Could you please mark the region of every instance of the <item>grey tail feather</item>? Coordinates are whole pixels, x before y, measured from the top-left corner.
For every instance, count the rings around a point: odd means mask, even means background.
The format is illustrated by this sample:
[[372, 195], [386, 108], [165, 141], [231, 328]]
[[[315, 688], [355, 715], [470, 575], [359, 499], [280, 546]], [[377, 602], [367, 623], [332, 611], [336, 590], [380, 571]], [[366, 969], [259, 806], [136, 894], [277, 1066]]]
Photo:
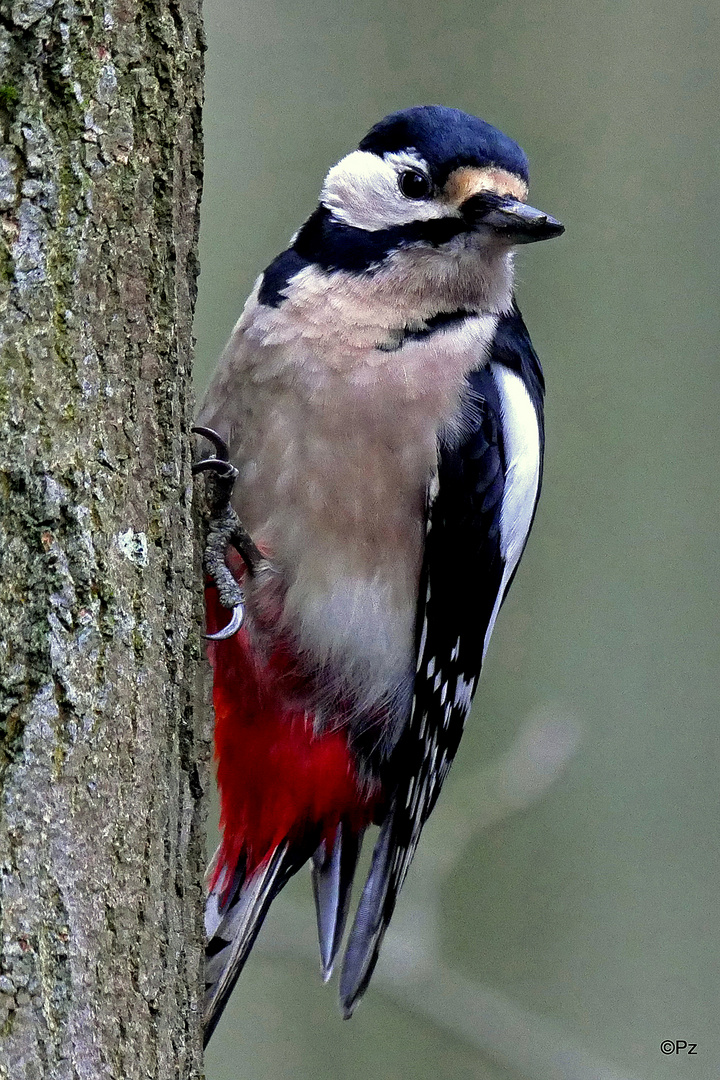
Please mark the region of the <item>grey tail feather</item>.
[[323, 842], [313, 855], [312, 880], [316, 910], [323, 979], [327, 981], [331, 976], [334, 961], [341, 942], [347, 917], [353, 880], [361, 847], [364, 830], [358, 833], [351, 830], [347, 822], [339, 822], [331, 849]]
[[381, 944], [395, 905], [397, 887], [391, 888], [392, 869], [397, 850], [394, 840], [394, 814], [391, 810], [386, 817], [374, 849], [371, 866], [355, 916], [345, 953], [340, 980], [340, 1002], [344, 1017], [349, 1019], [367, 987], [376, 964]]
[[229, 900], [221, 901], [221, 894], [225, 891], [219, 883], [208, 897], [206, 909], [206, 988], [204, 1012], [204, 1046], [208, 1043], [243, 967], [272, 901], [291, 875], [288, 842], [275, 849], [271, 858], [248, 879], [244, 880], [242, 873], [233, 881]]

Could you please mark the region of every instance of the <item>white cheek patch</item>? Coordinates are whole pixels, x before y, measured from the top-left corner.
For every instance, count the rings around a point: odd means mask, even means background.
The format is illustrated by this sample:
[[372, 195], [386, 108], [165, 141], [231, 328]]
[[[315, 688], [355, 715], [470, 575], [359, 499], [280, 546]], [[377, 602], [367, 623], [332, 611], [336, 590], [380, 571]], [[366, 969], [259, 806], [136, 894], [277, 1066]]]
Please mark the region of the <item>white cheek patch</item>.
[[345, 224], [368, 231], [376, 231], [419, 221], [426, 221], [459, 214], [430, 196], [427, 200], [410, 200], [402, 194], [398, 185], [398, 174], [405, 168], [414, 168], [428, 174], [428, 165], [420, 156], [407, 152], [389, 153], [382, 157], [368, 151], [356, 150], [349, 154], [330, 170], [325, 180], [321, 194], [321, 203], [330, 210], [335, 219]]

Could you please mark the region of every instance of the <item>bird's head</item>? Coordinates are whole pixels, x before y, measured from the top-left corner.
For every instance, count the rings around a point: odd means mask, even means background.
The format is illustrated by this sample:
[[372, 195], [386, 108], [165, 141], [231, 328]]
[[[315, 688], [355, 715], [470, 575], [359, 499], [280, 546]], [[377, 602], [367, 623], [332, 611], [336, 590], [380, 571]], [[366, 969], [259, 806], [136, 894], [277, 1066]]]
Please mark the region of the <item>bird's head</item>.
[[323, 186], [321, 204], [335, 221], [367, 233], [387, 233], [388, 242], [423, 243], [437, 247], [459, 236], [476, 236], [506, 246], [548, 239], [563, 233], [563, 226], [552, 217], [527, 205], [528, 165], [525, 153], [515, 142], [484, 121], [455, 109], [436, 106], [421, 106], [394, 113], [379, 122], [353, 151], [330, 170]]
[[[493, 314], [509, 309], [512, 302], [513, 276], [512, 261], [515, 246], [560, 235], [564, 227], [555, 219], [527, 204], [528, 170], [525, 152], [512, 140], [487, 123], [460, 110], [438, 106], [421, 106], [394, 113], [379, 122], [355, 149], [330, 169], [322, 188], [319, 206], [293, 239], [291, 248], [268, 268], [259, 287], [260, 303], [300, 315], [310, 312], [314, 326], [334, 327], [346, 340], [369, 341], [377, 328], [391, 330], [412, 326], [440, 314], [456, 310]], [[328, 307], [328, 317], [317, 314]]]

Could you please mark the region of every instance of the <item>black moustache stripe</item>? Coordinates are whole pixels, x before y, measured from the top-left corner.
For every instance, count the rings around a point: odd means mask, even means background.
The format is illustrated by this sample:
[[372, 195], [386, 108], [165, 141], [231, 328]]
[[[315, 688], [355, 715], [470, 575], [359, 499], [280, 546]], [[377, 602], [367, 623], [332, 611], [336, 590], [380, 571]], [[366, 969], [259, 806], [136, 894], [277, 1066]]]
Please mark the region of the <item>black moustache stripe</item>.
[[459, 218], [444, 218], [410, 223], [383, 230], [369, 231], [353, 227], [337, 221], [326, 207], [320, 205], [300, 231], [292, 247], [278, 256], [265, 272], [258, 298], [261, 303], [273, 307], [279, 306], [284, 297], [284, 290], [293, 276], [308, 265], [314, 265], [325, 271], [343, 270], [355, 273], [371, 273], [379, 268], [391, 253], [419, 243], [438, 248], [469, 229], [468, 222]]

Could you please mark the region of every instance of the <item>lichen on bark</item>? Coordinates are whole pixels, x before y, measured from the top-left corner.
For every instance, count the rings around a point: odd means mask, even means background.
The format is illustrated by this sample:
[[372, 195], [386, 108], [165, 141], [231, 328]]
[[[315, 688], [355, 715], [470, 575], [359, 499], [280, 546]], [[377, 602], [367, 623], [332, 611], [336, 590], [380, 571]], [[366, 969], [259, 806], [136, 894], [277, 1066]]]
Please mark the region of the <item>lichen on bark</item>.
[[198, 0], [0, 0], [0, 739], [0, 1077], [21, 1080], [200, 1077], [198, 1011], [201, 965], [202, 791], [209, 739], [202, 710], [195, 709], [198, 663], [197, 557], [193, 542], [192, 488], [189, 469], [190, 373], [201, 157], [200, 125], [202, 45]]

